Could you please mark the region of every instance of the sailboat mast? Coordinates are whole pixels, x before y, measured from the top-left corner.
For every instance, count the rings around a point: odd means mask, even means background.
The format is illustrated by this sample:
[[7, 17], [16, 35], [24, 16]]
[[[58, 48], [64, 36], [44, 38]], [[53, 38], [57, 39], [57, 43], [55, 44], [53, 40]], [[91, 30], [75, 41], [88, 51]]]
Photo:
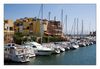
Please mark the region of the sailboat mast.
[[81, 34], [83, 39], [83, 19], [82, 21], [82, 33]]
[[92, 33], [91, 27], [91, 23], [90, 21], [89, 30], [90, 28], [89, 35], [91, 31]]
[[[50, 23], [50, 18], [51, 12], [49, 12], [48, 15], [48, 23]], [[49, 41], [49, 35], [48, 37], [48, 43]]]
[[62, 28], [63, 22], [63, 8], [61, 11], [61, 22], [62, 32], [63, 34], [63, 26]]
[[76, 18], [74, 18], [74, 38], [75, 36], [75, 30], [76, 22]]
[[49, 12], [48, 15], [49, 18], [48, 19], [50, 22], [50, 18], [51, 12]]
[[41, 24], [40, 22], [41, 30], [40, 28], [41, 32], [41, 45], [42, 43], [42, 38], [44, 33], [43, 28], [43, 23], [42, 25], [43, 21], [43, 4], [41, 4], [41, 22], [40, 20]]
[[77, 39], [78, 37], [78, 17], [77, 19]]
[[66, 17], [66, 36], [68, 34], [67, 31], [67, 14]]

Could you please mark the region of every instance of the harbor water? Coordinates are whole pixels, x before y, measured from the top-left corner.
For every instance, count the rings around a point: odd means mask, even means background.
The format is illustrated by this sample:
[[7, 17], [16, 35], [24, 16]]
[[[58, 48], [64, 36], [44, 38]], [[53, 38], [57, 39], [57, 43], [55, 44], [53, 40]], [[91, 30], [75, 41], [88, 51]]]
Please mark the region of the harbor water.
[[80, 47], [79, 49], [66, 51], [59, 54], [54, 54], [47, 56], [37, 56], [29, 59], [32, 61], [25, 63], [20, 63], [9, 61], [4, 61], [4, 64], [7, 65], [96, 65], [96, 46], [94, 43], [93, 45], [85, 47]]

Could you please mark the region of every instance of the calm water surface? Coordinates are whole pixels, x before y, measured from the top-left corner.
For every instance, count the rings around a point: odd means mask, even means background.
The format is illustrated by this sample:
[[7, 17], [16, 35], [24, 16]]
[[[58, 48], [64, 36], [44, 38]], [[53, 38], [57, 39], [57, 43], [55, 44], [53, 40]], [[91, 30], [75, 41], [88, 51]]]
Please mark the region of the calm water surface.
[[17, 63], [9, 61], [4, 62], [5, 65], [96, 65], [96, 45], [95, 44], [90, 46], [84, 47], [80, 47], [79, 49], [67, 51], [63, 52], [59, 54], [53, 54], [49, 56], [37, 56], [33, 58], [30, 59], [31, 61], [27, 63]]

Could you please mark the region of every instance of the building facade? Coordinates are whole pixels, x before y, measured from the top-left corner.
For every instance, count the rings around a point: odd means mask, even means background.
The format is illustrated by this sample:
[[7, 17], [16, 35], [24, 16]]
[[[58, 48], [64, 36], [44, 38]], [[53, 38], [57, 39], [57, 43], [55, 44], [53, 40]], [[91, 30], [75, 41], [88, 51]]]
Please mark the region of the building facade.
[[62, 27], [60, 23], [60, 21], [51, 20], [49, 21], [48, 22], [47, 30], [46, 34], [52, 36], [62, 36], [63, 35], [62, 32]]
[[22, 34], [26, 35], [33, 34], [31, 35], [35, 34], [39, 34], [40, 32], [40, 19], [32, 18], [20, 18], [22, 19], [17, 19], [14, 23], [14, 28], [15, 32], [21, 32]]
[[4, 20], [4, 42], [5, 44], [13, 41], [14, 29], [14, 25], [13, 20]]
[[25, 35], [33, 35], [40, 36], [42, 33], [42, 35], [53, 36], [62, 36], [62, 27], [60, 23], [60, 21], [51, 20], [49, 21], [45, 19], [41, 20], [41, 19], [34, 18], [30, 18], [24, 17], [26, 18], [17, 19], [14, 23], [14, 31], [16, 32], [20, 32]]

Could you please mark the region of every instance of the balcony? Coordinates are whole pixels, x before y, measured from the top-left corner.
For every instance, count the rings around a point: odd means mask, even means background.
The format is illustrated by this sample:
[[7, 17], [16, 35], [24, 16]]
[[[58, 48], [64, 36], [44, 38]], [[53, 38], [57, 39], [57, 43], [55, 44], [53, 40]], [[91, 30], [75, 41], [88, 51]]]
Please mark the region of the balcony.
[[61, 31], [63, 30], [61, 29], [54, 29], [54, 31], [62, 32]]

